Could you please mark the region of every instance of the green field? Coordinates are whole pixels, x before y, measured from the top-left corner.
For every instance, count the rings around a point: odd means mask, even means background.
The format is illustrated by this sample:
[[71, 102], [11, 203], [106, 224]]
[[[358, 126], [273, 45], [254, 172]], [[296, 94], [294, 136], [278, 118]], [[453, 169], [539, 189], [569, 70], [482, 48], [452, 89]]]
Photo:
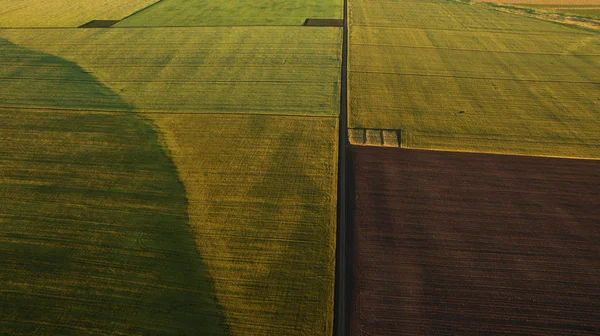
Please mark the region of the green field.
[[25, 28], [36, 27], [77, 27], [86, 23], [92, 20], [120, 20], [135, 12], [153, 4], [159, 0], [105, 0], [101, 1], [79, 0], [0, 0], [0, 28], [5, 27], [21, 27]]
[[600, 122], [600, 80], [600, 35], [555, 24], [491, 10], [484, 5], [437, 1], [375, 1], [352, 0], [350, 8], [351, 15], [349, 75], [349, 128], [402, 129], [402, 147], [594, 158], [600, 157], [600, 138], [597, 127]]
[[[16, 154], [28, 148], [30, 156], [61, 155], [39, 165], [40, 170], [71, 162], [70, 155], [100, 168], [110, 163], [127, 170], [114, 181], [93, 169], [80, 183], [123, 186], [130, 182], [143, 189], [131, 191], [144, 202], [130, 206], [117, 196], [111, 204], [93, 200], [84, 186], [78, 190], [81, 201], [73, 205], [80, 211], [63, 229], [86, 232], [77, 226], [108, 222], [111, 215], [123, 217], [135, 240], [117, 230], [114, 239], [141, 245], [145, 264], [125, 272], [114, 266], [127, 261], [129, 251], [138, 253], [127, 245], [117, 256], [103, 251], [116, 249], [107, 239], [77, 240], [91, 250], [96, 244], [104, 257], [98, 263], [83, 254], [76, 260], [103, 273], [125, 274], [128, 278], [145, 277], [158, 287], [162, 278], [169, 283], [179, 276], [183, 285], [195, 280], [193, 293], [160, 287], [162, 305], [149, 313], [171, 312], [146, 325], [134, 324], [154, 318], [141, 312], [122, 315], [138, 318], [133, 322], [117, 322], [108, 326], [106, 319], [115, 300], [107, 297], [86, 303], [90, 308], [76, 314], [67, 309], [45, 314], [43, 310], [29, 317], [23, 307], [34, 305], [38, 297], [27, 294], [31, 286], [55, 286], [61, 294], [47, 297], [46, 310], [57, 301], [74, 302], [91, 290], [52, 284], [45, 269], [21, 276], [9, 295], [22, 306], [20, 311], [0, 309], [0, 315], [11, 323], [0, 324], [0, 333], [16, 331], [26, 333], [59, 318], [60, 328], [74, 322], [79, 329], [102, 334], [114, 332], [156, 334], [169, 330], [187, 335], [189, 328], [208, 335], [325, 335], [332, 331], [337, 177], [337, 150], [341, 28], [278, 27], [208, 28], [49, 29], [1, 30], [0, 36], [34, 52], [19, 54], [3, 46], [0, 50], [11, 57], [1, 57], [3, 90], [0, 99], [5, 115], [3, 129], [16, 129], [2, 136]], [[145, 152], [135, 146], [151, 146], [162, 154], [166, 163], [149, 156], [153, 164], [167, 166], [179, 198], [158, 196], [169, 201], [153, 213], [148, 193], [157, 188], [159, 169], [135, 164]], [[28, 240], [58, 240], [69, 246], [77, 244], [61, 238], [54, 222], [45, 227], [36, 218], [26, 227]], [[0, 215], [9, 219], [38, 205], [31, 196], [12, 197], [10, 209], [0, 205]], [[126, 288], [105, 286], [92, 292], [100, 295], [106, 292], [125, 301], [130, 294], [153, 303], [135, 283]], [[30, 132], [30, 137], [18, 145], [20, 129], [43, 130], [46, 121], [37, 115], [60, 121], [69, 130], [59, 133]], [[136, 119], [151, 131], [154, 124], [157, 138], [137, 137], [120, 115]], [[176, 228], [163, 218], [172, 212], [181, 226], [181, 242], [167, 235]], [[99, 219], [82, 217], [90, 203], [106, 209]], [[10, 265], [25, 264], [30, 255], [24, 251], [10, 255]], [[193, 263], [168, 248], [194, 249]], [[49, 255], [43, 261], [49, 267], [62, 263], [63, 254]], [[23, 234], [18, 223], [7, 227], [6, 239]], [[82, 114], [104, 119], [106, 126], [91, 117], [74, 123], [69, 117]], [[169, 241], [157, 240], [159, 256], [146, 250], [158, 235]], [[71, 188], [72, 168], [66, 169], [62, 188]], [[64, 215], [61, 207], [52, 207], [42, 218]], [[176, 300], [196, 300], [188, 310]], [[92, 139], [80, 141], [74, 134], [80, 130]], [[49, 56], [46, 62], [35, 61], [42, 52]], [[47, 334], [64, 333], [62, 329], [49, 328]], [[68, 72], [66, 64], [77, 67], [78, 73]], [[0, 269], [8, 275], [18, 265]], [[139, 181], [148, 173], [147, 189]], [[132, 146], [126, 158], [122, 151], [125, 145]], [[91, 313], [95, 308], [101, 310], [98, 319]], [[63, 189], [51, 188], [46, 197]], [[30, 116], [24, 126], [20, 116]], [[28, 189], [23, 185], [16, 185], [13, 190]], [[62, 138], [72, 140], [67, 147]], [[117, 158], [107, 156], [117, 150]], [[65, 193], [66, 200], [75, 197]]]
[[116, 92], [137, 111], [159, 113], [246, 113], [300, 115], [337, 115], [339, 111], [339, 98], [341, 28], [281, 27], [205, 27], [203, 28], [103, 29], [2, 30], [0, 34], [16, 43], [59, 56], [77, 63]]
[[[214, 284], [196, 247], [187, 212], [188, 201], [174, 165], [160, 145], [152, 124], [137, 115], [116, 95], [75, 64], [50, 55], [28, 50], [0, 39], [0, 58], [4, 64], [0, 69], [0, 180], [0, 251], [3, 261], [0, 267], [2, 286], [0, 290], [0, 334], [34, 334], [39, 335], [203, 333], [213, 335], [228, 334], [223, 308], [216, 302]], [[66, 104], [73, 110], [67, 112], [56, 112]], [[96, 111], [108, 109], [121, 112], [101, 113]]]
[[228, 0], [163, 0], [157, 4], [128, 18], [117, 25], [118, 27], [177, 26], [233, 26], [256, 25], [302, 25], [306, 18], [318, 18], [339, 19], [343, 18], [343, 0], [244, 0], [240, 1]]

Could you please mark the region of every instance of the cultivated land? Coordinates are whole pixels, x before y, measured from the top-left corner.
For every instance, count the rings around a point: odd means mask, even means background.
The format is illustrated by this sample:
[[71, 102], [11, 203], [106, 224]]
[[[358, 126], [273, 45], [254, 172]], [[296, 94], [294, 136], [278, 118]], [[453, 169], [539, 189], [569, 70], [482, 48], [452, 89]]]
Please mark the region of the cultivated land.
[[157, 2], [157, 0], [105, 0], [101, 1], [79, 0], [0, 0], [0, 28], [13, 27], [77, 27], [86, 23], [92, 20], [120, 20], [131, 14], [152, 4]]
[[165, 133], [173, 159], [178, 168], [187, 193], [191, 223], [196, 233], [197, 244], [214, 278], [217, 297], [225, 309], [232, 334], [239, 335], [330, 335], [333, 321], [333, 283], [334, 279], [337, 157], [337, 118], [306, 118], [300, 117], [192, 115], [178, 116], [163, 115], [155, 119]]
[[353, 149], [356, 186], [356, 206], [354, 240], [355, 286], [352, 335], [591, 335], [600, 333], [600, 312], [598, 308], [600, 281], [600, 254], [598, 224], [600, 217], [600, 161], [539, 158], [469, 153], [452, 153], [414, 150], [358, 147]]
[[[201, 333], [219, 335], [228, 334], [223, 310], [216, 300], [213, 281], [197, 249], [187, 213], [188, 201], [174, 165], [160, 145], [152, 124], [144, 120], [116, 95], [75, 64], [53, 56], [25, 49], [0, 39], [0, 87], [0, 252], [3, 260], [0, 269], [0, 334], [68, 335], [73, 334], [130, 334]], [[107, 109], [122, 112], [102, 113], [97, 111]], [[69, 106], [70, 112], [60, 111]]]
[[205, 0], [164, 0], [155, 5], [130, 17], [117, 25], [121, 27], [130, 26], [232, 26], [255, 25], [302, 25], [306, 18], [342, 19], [343, 15], [343, 0]]
[[[214, 335], [222, 331], [235, 335], [328, 335], [332, 330], [337, 168], [337, 118], [339, 107], [340, 28], [281, 27], [225, 28], [88, 29], [2, 30], [0, 36], [25, 47], [61, 57], [61, 61], [80, 66], [87, 77], [78, 77], [68, 73], [59, 76], [65, 67], [56, 61], [36, 65], [28, 55], [2, 60], [4, 69], [10, 69], [3, 79], [11, 88], [0, 102], [12, 112], [26, 108], [47, 108], [47, 101], [52, 100], [51, 116], [66, 116], [81, 108], [78, 101], [95, 103], [88, 110], [102, 114], [131, 110], [155, 124], [163, 149], [174, 162], [178, 181], [183, 182], [182, 206], [190, 216], [182, 215], [203, 266], [188, 266], [211, 275], [206, 279], [215, 291], [198, 292], [199, 300], [219, 302], [212, 315], [190, 311], [194, 323], [183, 321], [181, 328], [191, 327], [204, 316], [216, 323]], [[19, 89], [26, 87], [42, 92], [61, 83], [76, 91], [92, 82], [102, 83], [105, 91], [90, 98], [46, 98]], [[24, 330], [28, 325], [52, 319], [50, 314], [28, 320], [15, 315], [13, 330]], [[24, 277], [22, 288], [14, 293], [30, 306], [34, 301], [23, 293], [33, 279]], [[98, 264], [103, 272], [114, 272], [112, 264]], [[121, 331], [119, 325], [110, 329], [100, 326], [95, 332]], [[29, 197], [13, 201], [29, 208]], [[114, 203], [109, 211], [118, 213], [124, 210]], [[41, 271], [37, 275], [43, 285], [47, 274]], [[52, 230], [46, 230], [49, 239], [58, 239]], [[14, 119], [9, 118], [4, 121], [12, 128]], [[140, 217], [137, 225], [144, 226], [144, 218]], [[63, 319], [75, 318], [66, 312]], [[10, 143], [16, 135], [12, 135], [5, 140]], [[146, 140], [131, 139], [132, 144]], [[203, 279], [190, 273], [191, 279]], [[32, 148], [32, 155], [40, 155]]]
[[352, 0], [350, 6], [349, 96], [349, 128], [402, 129], [402, 147], [574, 157], [600, 158], [600, 138], [596, 127], [600, 122], [600, 101], [597, 94], [600, 88], [600, 34], [493, 10], [482, 4], [468, 4], [445, 1], [374, 1]]
[[0, 34], [15, 43], [56, 55], [77, 63], [119, 94], [125, 101], [141, 112], [178, 113], [245, 113], [299, 115], [337, 115], [339, 111], [339, 92], [341, 29], [325, 27], [205, 27], [201, 28], [106, 29], [3, 30]]
[[539, 4], [518, 4], [521, 6], [533, 8], [537, 10], [540, 9], [544, 11], [555, 12], [563, 13], [569, 15], [575, 15], [594, 18], [600, 18], [600, 4], [596, 3], [595, 5], [565, 5]]

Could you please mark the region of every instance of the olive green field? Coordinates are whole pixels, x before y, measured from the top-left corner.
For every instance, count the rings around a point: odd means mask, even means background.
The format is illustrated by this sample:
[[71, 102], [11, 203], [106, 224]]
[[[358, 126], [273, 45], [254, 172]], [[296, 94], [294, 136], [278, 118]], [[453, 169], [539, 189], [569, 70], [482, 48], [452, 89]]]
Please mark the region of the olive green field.
[[[118, 28], [89, 29], [67, 28], [89, 21], [83, 13], [80, 17], [42, 28], [0, 29], [0, 65], [0, 112], [2, 116], [0, 193], [5, 201], [0, 206], [0, 238], [6, 262], [0, 269], [5, 286], [1, 289], [0, 334], [189, 334], [212, 335], [326, 335], [332, 333], [336, 218], [338, 119], [340, 106], [341, 28], [324, 27], [258, 26]], [[94, 19], [114, 19], [97, 10]], [[157, 5], [146, 8], [148, 12], [162, 8]], [[54, 23], [40, 19], [43, 27]]]
[[[389, 151], [410, 149], [600, 159], [600, 32], [503, 11], [488, 3], [446, 0], [348, 0], [347, 28], [336, 26], [344, 17], [344, 0], [19, 0], [0, 0], [0, 277], [0, 335], [126, 335], [329, 336], [333, 334], [336, 275], [337, 232], [346, 188], [346, 153], [353, 150], [339, 134], [348, 134], [351, 145], [388, 147]], [[598, 5], [546, 2], [532, 7], [583, 11], [593, 17]], [[303, 25], [306, 19], [325, 19], [320, 26]]]

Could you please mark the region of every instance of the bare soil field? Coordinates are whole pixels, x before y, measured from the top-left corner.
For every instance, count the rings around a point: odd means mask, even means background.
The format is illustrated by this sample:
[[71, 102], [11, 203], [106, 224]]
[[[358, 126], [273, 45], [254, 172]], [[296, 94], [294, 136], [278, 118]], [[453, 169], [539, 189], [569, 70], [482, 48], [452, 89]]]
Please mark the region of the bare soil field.
[[600, 189], [600, 161], [560, 159], [363, 147], [352, 147], [356, 191], [353, 242], [354, 305], [352, 335], [591, 335], [600, 332]]

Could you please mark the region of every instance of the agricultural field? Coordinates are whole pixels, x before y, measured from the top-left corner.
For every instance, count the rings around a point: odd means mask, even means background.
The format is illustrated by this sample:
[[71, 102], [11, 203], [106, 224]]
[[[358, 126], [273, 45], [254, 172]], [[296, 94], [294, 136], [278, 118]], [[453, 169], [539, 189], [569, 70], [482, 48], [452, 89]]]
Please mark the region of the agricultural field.
[[354, 147], [352, 151], [356, 191], [353, 243], [354, 283], [352, 335], [594, 335], [600, 333], [600, 312], [598, 308], [600, 277], [598, 220], [600, 216], [600, 161], [529, 157], [472, 153], [453, 153], [392, 148]]
[[86, 23], [92, 20], [120, 20], [128, 16], [157, 2], [159, 0], [105, 0], [101, 1], [79, 0], [0, 0], [0, 28], [20, 28], [41, 27], [77, 27]]
[[287, 115], [318, 115], [333, 116], [339, 114], [339, 98], [341, 29], [325, 27], [204, 27], [200, 28], [107, 29], [37, 30], [0, 30], [0, 36], [26, 47], [57, 55], [78, 64], [116, 92], [138, 112], [159, 113], [249, 113]]
[[[80, 332], [142, 334], [195, 332], [210, 335], [326, 335], [332, 333], [337, 176], [337, 163], [341, 29], [324, 27], [208, 27], [204, 28], [8, 29], [0, 30], [2, 62], [0, 108], [4, 112], [2, 142], [9, 144], [12, 175], [2, 180], [6, 188], [0, 194], [12, 199], [0, 208], [3, 225], [0, 238], [21, 246], [10, 255], [8, 266], [0, 270], [12, 282], [1, 296], [19, 306], [0, 310], [0, 332], [55, 334]], [[53, 192], [65, 191], [59, 202], [34, 218], [22, 214], [44, 202], [26, 193], [30, 185], [51, 179], [60, 181], [37, 198], [47, 200]], [[48, 253], [42, 249], [30, 271], [8, 277], [31, 257], [31, 242], [61, 247], [60, 252]], [[81, 278], [91, 268], [111, 281], [92, 283]], [[44, 289], [52, 289], [35, 313], [26, 312]], [[148, 155], [149, 164], [138, 157], [148, 145], [162, 155], [162, 161]], [[104, 235], [86, 242], [87, 224]], [[29, 158], [44, 158], [36, 167], [20, 157], [25, 147]], [[29, 170], [39, 169], [40, 182], [26, 180]], [[19, 215], [29, 219], [27, 232], [23, 234]], [[109, 174], [100, 170], [113, 164], [117, 172]], [[73, 251], [77, 257], [73, 262], [62, 258]], [[48, 278], [53, 268], [68, 270]], [[112, 313], [123, 317], [117, 321], [106, 320]], [[132, 196], [119, 196], [120, 189], [129, 190]], [[50, 314], [44, 313], [54, 304], [60, 306]], [[20, 135], [23, 129], [31, 130], [27, 138]], [[76, 213], [61, 212], [65, 205]], [[156, 177], [168, 167], [165, 177]], [[74, 231], [63, 237], [61, 231]]]
[[[519, 16], [498, 4], [461, 0], [348, 0], [348, 19], [345, 23], [344, 0], [108, 0], [98, 1], [0, 0], [0, 255], [0, 334], [73, 335], [291, 335], [306, 336], [353, 335], [458, 335], [600, 333], [598, 239], [600, 172], [600, 31], [527, 16], [527, 10]], [[595, 11], [599, 0], [532, 0], [531, 7]], [[353, 266], [342, 255], [349, 250]]]
[[446, 1], [373, 1], [354, 0], [350, 2], [349, 93], [349, 128], [402, 130], [402, 147], [413, 148], [568, 157], [600, 158], [600, 137], [596, 127], [600, 122], [600, 81], [600, 34], [493, 10], [482, 4], [470, 4]]
[[600, 19], [600, 1], [598, 1], [593, 5], [555, 5], [549, 4], [545, 5], [541, 4], [523, 4], [519, 6], [529, 7], [538, 10], [553, 12], [563, 13], [569, 15], [574, 15], [587, 17]]
[[227, 0], [163, 0], [153, 6], [115, 25], [119, 27], [176, 26], [233, 26], [256, 25], [275, 25], [279, 26], [288, 25], [302, 25], [307, 18], [341, 19], [343, 15], [343, 0], [245, 0], [241, 1]]
[[[126, 103], [77, 65], [54, 56], [22, 48], [0, 39], [0, 59], [5, 63], [0, 69], [0, 176], [0, 251], [3, 261], [0, 271], [3, 286], [0, 290], [0, 334], [68, 335], [73, 334], [129, 334], [202, 333], [218, 335], [228, 335], [223, 309], [215, 298], [214, 282], [196, 247], [194, 235], [190, 229], [186, 195], [174, 164], [160, 144], [152, 124], [135, 114]], [[59, 112], [67, 102], [71, 111]], [[18, 67], [24, 59], [28, 66]]]
[[190, 223], [196, 233], [197, 245], [214, 278], [217, 297], [224, 307], [232, 335], [330, 335], [333, 321], [333, 286], [334, 276], [337, 167], [337, 118], [280, 117], [272, 116], [189, 115], [181, 116], [162, 115], [154, 119], [165, 131], [167, 143], [186, 189], [189, 205]]

